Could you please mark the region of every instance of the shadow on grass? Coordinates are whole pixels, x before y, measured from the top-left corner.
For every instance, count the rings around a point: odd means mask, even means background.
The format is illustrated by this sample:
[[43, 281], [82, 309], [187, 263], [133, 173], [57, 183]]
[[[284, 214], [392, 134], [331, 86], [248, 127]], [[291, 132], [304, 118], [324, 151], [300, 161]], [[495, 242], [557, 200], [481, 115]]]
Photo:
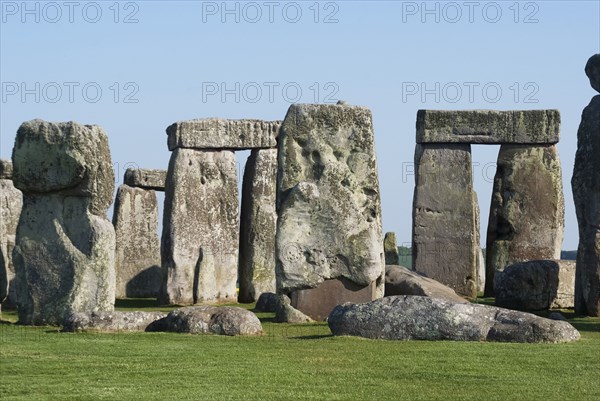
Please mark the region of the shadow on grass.
[[570, 322], [577, 330], [581, 332], [585, 332], [600, 333], [600, 319], [596, 318], [590, 318], [594, 320], [588, 321], [582, 321], [581, 319], [577, 319], [574, 321], [570, 321]]
[[161, 306], [156, 299], [150, 298], [129, 298], [127, 299], [116, 299], [115, 304], [115, 308], [125, 308], [129, 309], [140, 308], [155, 308]]

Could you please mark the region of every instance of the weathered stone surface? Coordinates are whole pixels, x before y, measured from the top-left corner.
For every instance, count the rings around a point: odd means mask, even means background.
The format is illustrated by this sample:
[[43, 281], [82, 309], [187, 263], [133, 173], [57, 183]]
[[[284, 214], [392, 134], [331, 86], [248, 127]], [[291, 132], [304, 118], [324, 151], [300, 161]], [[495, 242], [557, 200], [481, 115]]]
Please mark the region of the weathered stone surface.
[[158, 235], [158, 205], [156, 193], [152, 190], [131, 187], [127, 185], [122, 185], [118, 188], [115, 201], [113, 217], [113, 223], [116, 235], [116, 256], [115, 260], [116, 278], [116, 298], [145, 298], [158, 296], [162, 280], [161, 268], [160, 243]]
[[0, 178], [0, 265], [0, 302], [8, 298], [7, 304], [16, 306], [16, 288], [14, 283], [15, 273], [14, 266], [12, 260], [12, 252], [15, 244], [17, 227], [22, 207], [22, 193], [14, 187], [11, 177], [12, 175], [12, 163], [7, 161], [1, 160], [0, 165], [3, 172], [0, 176], [5, 178]]
[[386, 265], [385, 288], [385, 296], [408, 295], [413, 295], [424, 296], [443, 299], [455, 302], [467, 302], [466, 300], [457, 295], [455, 291], [448, 287], [436, 281], [421, 275], [402, 266], [396, 265]]
[[596, 54], [589, 58], [585, 68], [585, 72], [588, 77], [590, 81], [590, 86], [598, 92], [600, 92], [600, 54]]
[[381, 299], [364, 304], [347, 304], [336, 307], [327, 320], [333, 335], [344, 335], [359, 336], [374, 339], [399, 340], [442, 340], [465, 341], [487, 341], [533, 343], [556, 343], [576, 341], [580, 338], [579, 332], [567, 322], [545, 319], [532, 314], [483, 305], [467, 303], [455, 303], [440, 299], [417, 296], [394, 296]]
[[387, 232], [384, 237], [384, 241], [385, 265], [397, 265], [400, 263], [396, 235], [394, 232]]
[[434, 110], [419, 110], [417, 114], [417, 143], [507, 144], [556, 144], [559, 140], [560, 114], [559, 110], [529, 110], [507, 111], [483, 110], [458, 110], [454, 111]]
[[600, 95], [593, 97], [590, 103], [583, 111], [578, 133], [578, 144], [573, 175], [571, 182], [579, 227], [579, 244], [577, 258], [577, 264], [575, 298], [576, 312], [593, 316], [600, 316], [600, 156]]
[[276, 242], [276, 271], [278, 292], [285, 293], [318, 287], [325, 280], [343, 278], [365, 289], [377, 286], [375, 297], [383, 296], [384, 255], [381, 222], [380, 195], [375, 153], [371, 112], [367, 108], [343, 105], [325, 105], [295, 104], [290, 107], [281, 129], [279, 139], [277, 195], [278, 216]]
[[16, 187], [24, 193], [43, 193], [61, 191], [65, 196], [90, 197], [89, 213], [104, 217], [113, 200], [114, 184], [114, 174], [108, 146], [108, 139], [101, 127], [94, 125], [82, 125], [75, 122], [53, 123], [40, 120], [31, 120], [22, 124], [18, 130], [13, 151], [13, 181]]
[[191, 304], [200, 301], [232, 301], [236, 299], [236, 285], [238, 265], [239, 224], [238, 219], [238, 196], [236, 162], [232, 151], [202, 151], [178, 148], [172, 153], [167, 178], [161, 248], [163, 282], [161, 287], [160, 302], [167, 304]]
[[275, 239], [277, 215], [275, 208], [276, 200], [277, 155], [277, 149], [269, 149], [265, 150], [253, 150], [247, 161], [244, 173], [240, 222], [239, 265], [239, 302], [255, 302], [263, 292], [275, 292], [276, 287], [275, 278]]
[[167, 171], [158, 169], [140, 169], [128, 168], [124, 175], [124, 184], [129, 186], [155, 190], [160, 191], [164, 191]]
[[232, 336], [241, 335], [262, 335], [262, 327], [260, 322], [256, 315], [245, 309], [238, 307], [194, 306], [180, 308], [172, 311], [164, 318], [155, 322], [148, 327], [148, 331], [164, 331], [195, 334], [205, 334], [210, 333], [215, 334]]
[[460, 295], [472, 298], [476, 298], [477, 280], [476, 250], [479, 246], [475, 226], [475, 214], [470, 145], [456, 144], [443, 145], [433, 144], [417, 145], [415, 154], [416, 182], [413, 203], [413, 270], [450, 287]]
[[561, 166], [556, 146], [502, 145], [499, 152], [493, 190], [487, 234], [486, 267], [487, 273], [485, 295], [493, 296], [494, 273], [513, 263], [531, 260], [560, 259], [564, 227], [564, 203]]
[[17, 230], [13, 259], [15, 271], [20, 324], [61, 324], [70, 312], [112, 311], [115, 291], [115, 273], [114, 269], [115, 235], [114, 228], [105, 215], [112, 200], [114, 178], [107, 137], [99, 126], [84, 126], [73, 122], [63, 123], [51, 123], [40, 120], [33, 120], [22, 124], [18, 131], [13, 152], [13, 182], [23, 193], [23, 207]]
[[278, 295], [274, 293], [268, 292], [263, 292], [259, 297], [256, 303], [255, 310], [262, 312], [275, 312], [278, 301]]
[[177, 148], [185, 148], [221, 150], [261, 149], [277, 147], [276, 141], [282, 121], [268, 121], [247, 119], [243, 120], [230, 120], [215, 118], [207, 118], [176, 122], [167, 128], [168, 146], [171, 151]]
[[544, 310], [556, 308], [574, 308], [575, 262], [562, 260], [538, 260], [509, 265], [501, 272], [497, 272], [494, 279], [496, 305], [510, 309], [523, 310]]
[[126, 332], [145, 331], [150, 324], [167, 316], [167, 314], [162, 312], [152, 312], [130, 311], [121, 312], [116, 311], [112, 312], [74, 312], [69, 314], [65, 319], [63, 326], [63, 330], [68, 332], [83, 331], [92, 330], [90, 331], [113, 332]]
[[484, 293], [485, 289], [486, 277], [486, 267], [485, 256], [480, 246], [477, 255], [477, 289], [478, 293]]
[[275, 311], [275, 317], [274, 321], [278, 323], [307, 323], [314, 322], [314, 320], [292, 306], [290, 298], [282, 294], [277, 296], [276, 300]]
[[5, 180], [12, 180], [13, 169], [12, 162], [12, 161], [8, 160], [4, 160], [0, 159], [0, 179]]
[[477, 277], [476, 282], [477, 288], [477, 292], [483, 292], [485, 284], [485, 263], [483, 260], [483, 255], [482, 250], [480, 245], [481, 241], [480, 228], [480, 210], [478, 198], [477, 194], [474, 190], [473, 193], [474, 223], [473, 231], [475, 234], [475, 260]]

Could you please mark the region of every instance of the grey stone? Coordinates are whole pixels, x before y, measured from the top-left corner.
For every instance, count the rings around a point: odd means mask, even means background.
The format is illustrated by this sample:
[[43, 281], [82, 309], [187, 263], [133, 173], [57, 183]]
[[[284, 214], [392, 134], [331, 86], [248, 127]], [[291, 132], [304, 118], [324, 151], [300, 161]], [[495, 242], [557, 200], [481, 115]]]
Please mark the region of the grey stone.
[[384, 238], [384, 242], [385, 264], [388, 265], [400, 265], [399, 253], [397, 243], [396, 234], [393, 232], [387, 232]]
[[298, 290], [315, 288], [328, 279], [344, 278], [358, 286], [366, 288], [376, 285], [375, 297], [383, 296], [384, 255], [381, 222], [380, 196], [371, 113], [369, 109], [355, 106], [296, 104], [290, 106], [279, 135], [277, 195], [276, 274], [278, 292], [288, 294]]
[[567, 322], [546, 319], [527, 313], [478, 304], [464, 303], [456, 303], [440, 299], [417, 296], [394, 296], [381, 299], [364, 304], [347, 304], [336, 307], [328, 318], [328, 324], [333, 334], [338, 336], [343, 335], [359, 336], [374, 339], [399, 340], [440, 340], [463, 341], [486, 341], [532, 343], [558, 343], [575, 341], [580, 338], [579, 332]]
[[60, 325], [70, 312], [112, 311], [115, 292], [115, 234], [113, 226], [105, 216], [112, 199], [114, 179], [107, 136], [99, 126], [84, 126], [73, 122], [63, 123], [50, 123], [40, 120], [22, 123], [18, 131], [13, 152], [13, 182], [23, 193], [23, 207], [17, 230], [13, 259], [16, 273], [17, 298], [20, 323], [40, 325], [51, 324]]
[[161, 248], [163, 282], [161, 288], [160, 301], [165, 304], [177, 304], [184, 305], [204, 301], [233, 301], [237, 298], [236, 289], [238, 262], [239, 229], [238, 216], [238, 195], [236, 161], [232, 151], [203, 151], [179, 148], [172, 152], [167, 178]]
[[13, 169], [12, 162], [13, 161], [8, 160], [4, 160], [0, 159], [0, 179], [3, 180], [12, 180]]
[[263, 292], [275, 292], [276, 288], [275, 277], [275, 239], [277, 215], [275, 210], [276, 198], [277, 155], [277, 149], [269, 149], [265, 150], [253, 150], [247, 161], [244, 173], [240, 222], [239, 265], [239, 302], [255, 302]]
[[65, 319], [62, 330], [68, 332], [85, 331], [118, 332], [126, 332], [145, 331], [150, 324], [167, 316], [167, 314], [162, 312], [153, 312], [131, 311], [120, 312], [117, 311], [113, 312], [74, 312], [69, 314]]
[[559, 110], [529, 110], [507, 111], [481, 110], [460, 110], [455, 111], [433, 110], [419, 110], [417, 114], [417, 143], [509, 144], [556, 144], [559, 140], [560, 114]]
[[421, 275], [402, 266], [396, 265], [386, 265], [385, 288], [385, 296], [408, 295], [413, 295], [424, 296], [443, 299], [455, 302], [467, 302], [466, 300], [457, 295], [455, 291], [448, 287], [436, 281]]
[[215, 334], [232, 336], [241, 335], [262, 335], [262, 329], [261, 323], [254, 313], [240, 307], [194, 306], [175, 309], [167, 315], [167, 317], [153, 323], [148, 329], [148, 331], [163, 331], [194, 334]]
[[417, 144], [415, 153], [416, 181], [413, 203], [413, 270], [450, 287], [460, 295], [475, 299], [477, 288], [477, 274], [476, 249], [478, 248], [474, 200], [470, 145], [458, 144]]
[[124, 175], [124, 184], [133, 187], [156, 190], [157, 191], [164, 191], [167, 171], [158, 169], [150, 169], [128, 168]]
[[548, 319], [562, 321], [567, 321], [567, 319], [559, 312], [553, 312], [548, 315]]
[[12, 259], [12, 252], [15, 244], [17, 227], [23, 203], [21, 191], [15, 188], [11, 179], [12, 173], [12, 162], [0, 161], [0, 164], [6, 174], [10, 169], [10, 174], [0, 175], [7, 178], [0, 178], [0, 265], [0, 303], [7, 298], [9, 299], [4, 303], [16, 307], [17, 299], [17, 295], [15, 283], [15, 271]]
[[478, 198], [477, 194], [474, 190], [473, 193], [474, 223], [473, 231], [475, 235], [475, 259], [477, 279], [476, 280], [477, 289], [476, 289], [478, 293], [484, 291], [485, 281], [485, 262], [483, 259], [483, 253], [480, 245], [481, 241], [480, 234], [480, 211]]
[[487, 273], [485, 295], [493, 296], [494, 274], [509, 265], [518, 262], [531, 260], [560, 259], [564, 227], [564, 203], [561, 166], [556, 146], [502, 145], [499, 152], [493, 190], [487, 234], [486, 265]]
[[277, 294], [269, 292], [263, 292], [259, 297], [256, 303], [255, 310], [261, 312], [275, 312], [278, 300], [277, 298], [278, 296]]
[[477, 289], [478, 293], [484, 293], [485, 289], [486, 277], [486, 267], [485, 256], [480, 246], [477, 255]]
[[230, 120], [215, 118], [207, 118], [176, 122], [167, 128], [168, 146], [171, 151], [177, 148], [185, 148], [219, 150], [231, 150], [275, 148], [277, 145], [276, 141], [282, 121], [268, 121], [247, 119], [243, 120]]
[[598, 92], [600, 92], [600, 54], [596, 54], [589, 58], [585, 68], [585, 72], [588, 77], [590, 81], [592, 88]]
[[600, 95], [593, 97], [590, 103], [583, 111], [578, 133], [578, 144], [572, 180], [571, 181], [579, 229], [579, 242], [577, 258], [576, 284], [575, 295], [575, 308], [578, 313], [594, 316], [600, 316], [600, 156]]
[[294, 308], [291, 304], [290, 298], [282, 294], [277, 296], [276, 300], [277, 300], [275, 308], [275, 317], [274, 321], [277, 323], [307, 323], [314, 322], [314, 320], [300, 311]]
[[122, 185], [118, 188], [115, 201], [113, 217], [113, 223], [116, 235], [116, 256], [115, 260], [116, 278], [116, 298], [154, 298], [158, 296], [162, 280], [161, 268], [160, 241], [158, 235], [158, 205], [156, 193], [152, 190], [131, 187], [127, 185]]
[[496, 305], [510, 309], [523, 310], [544, 310], [558, 308], [574, 308], [575, 262], [560, 260], [537, 260], [509, 265], [501, 272], [497, 272], [494, 279]]

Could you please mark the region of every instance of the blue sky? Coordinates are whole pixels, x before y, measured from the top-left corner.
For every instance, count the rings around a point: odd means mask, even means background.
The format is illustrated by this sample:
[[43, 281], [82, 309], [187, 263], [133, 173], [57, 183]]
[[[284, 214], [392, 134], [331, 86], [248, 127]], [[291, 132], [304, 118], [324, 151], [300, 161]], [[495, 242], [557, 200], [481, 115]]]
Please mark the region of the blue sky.
[[[582, 110], [595, 94], [583, 71], [587, 58], [600, 51], [600, 3], [596, 1], [477, 1], [471, 2], [343, 1], [249, 2], [151, 1], [41, 2], [1, 1], [0, 76], [2, 87], [0, 126], [0, 158], [10, 158], [14, 137], [20, 123], [35, 117], [57, 122], [70, 120], [103, 126], [109, 137], [118, 185], [127, 166], [166, 168], [170, 154], [166, 145], [165, 128], [174, 121], [205, 117], [283, 119], [291, 102], [334, 102], [339, 99], [371, 108], [373, 113], [382, 199], [384, 231], [396, 231], [400, 243], [410, 243], [414, 177], [411, 173], [415, 142], [415, 122], [417, 109], [560, 109], [562, 116], [560, 151], [563, 168], [566, 215], [564, 250], [577, 248], [577, 227], [570, 184], [576, 144], [576, 134]], [[485, 238], [497, 146], [473, 146], [474, 176], [482, 213], [482, 242]], [[239, 153], [240, 174], [248, 152]]]

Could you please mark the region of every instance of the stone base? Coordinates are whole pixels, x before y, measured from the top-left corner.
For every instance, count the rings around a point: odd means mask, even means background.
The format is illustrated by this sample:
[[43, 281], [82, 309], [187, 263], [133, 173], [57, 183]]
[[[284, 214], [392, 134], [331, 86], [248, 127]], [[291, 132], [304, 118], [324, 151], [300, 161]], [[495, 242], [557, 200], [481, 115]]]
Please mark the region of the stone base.
[[317, 321], [324, 321], [330, 313], [336, 306], [348, 302], [359, 303], [369, 302], [376, 299], [376, 282], [374, 281], [368, 286], [362, 287], [344, 278], [326, 280], [315, 288], [294, 291], [290, 295], [292, 306]]

